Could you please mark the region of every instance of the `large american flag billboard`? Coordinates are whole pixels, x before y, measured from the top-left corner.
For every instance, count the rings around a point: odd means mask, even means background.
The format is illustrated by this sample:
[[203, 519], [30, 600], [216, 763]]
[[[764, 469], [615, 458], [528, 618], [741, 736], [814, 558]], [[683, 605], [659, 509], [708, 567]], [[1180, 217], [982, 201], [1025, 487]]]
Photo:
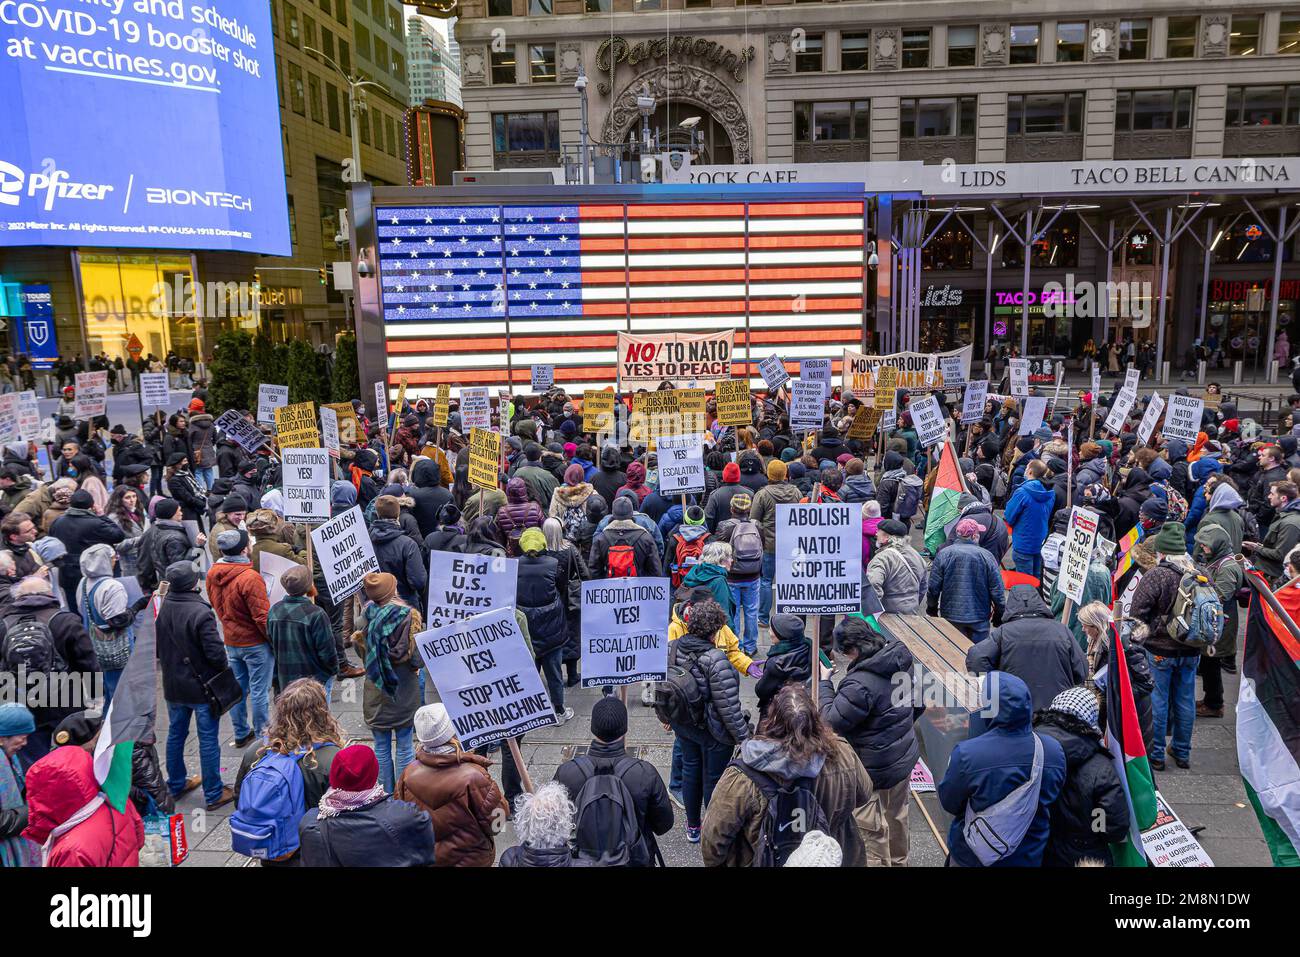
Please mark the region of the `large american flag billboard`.
[[735, 331], [734, 375], [758, 378], [757, 361], [776, 353], [796, 372], [799, 358], [834, 358], [837, 369], [845, 346], [861, 346], [865, 287], [865, 201], [855, 197], [843, 199], [700, 201], [446, 202], [375, 207], [379, 294], [389, 383], [393, 390], [404, 375], [410, 396], [431, 396], [438, 384], [528, 387], [531, 364], [555, 364], [555, 382], [571, 392], [614, 383], [618, 333]]

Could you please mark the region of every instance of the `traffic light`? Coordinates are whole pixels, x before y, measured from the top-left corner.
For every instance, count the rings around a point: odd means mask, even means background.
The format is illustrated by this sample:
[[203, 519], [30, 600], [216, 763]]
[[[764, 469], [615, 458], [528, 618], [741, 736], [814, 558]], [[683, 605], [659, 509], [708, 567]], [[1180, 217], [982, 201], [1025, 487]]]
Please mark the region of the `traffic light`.
[[327, 269], [325, 266], [321, 266], [318, 271], [320, 284], [323, 286], [327, 284]]

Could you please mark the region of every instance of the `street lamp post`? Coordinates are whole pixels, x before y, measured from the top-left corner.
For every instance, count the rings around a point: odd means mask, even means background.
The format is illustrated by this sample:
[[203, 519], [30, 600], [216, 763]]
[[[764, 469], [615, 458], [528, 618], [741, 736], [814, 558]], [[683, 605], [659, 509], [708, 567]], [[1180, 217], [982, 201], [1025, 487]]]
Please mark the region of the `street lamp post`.
[[587, 89], [588, 81], [584, 68], [580, 65], [578, 75], [574, 83], [574, 87], [580, 94], [581, 117], [580, 124], [580, 158], [581, 166], [580, 183], [585, 185], [587, 181], [589, 164], [588, 143], [589, 138]]
[[375, 81], [355, 77], [348, 74], [334, 61], [320, 51], [310, 47], [304, 47], [305, 52], [318, 56], [340, 76], [346, 85], [349, 99], [350, 127], [352, 154], [352, 173], [351, 182], [361, 182], [365, 180], [362, 174], [359, 132], [359, 121], [361, 112], [365, 107], [364, 87], [371, 86], [387, 91], [386, 87]]

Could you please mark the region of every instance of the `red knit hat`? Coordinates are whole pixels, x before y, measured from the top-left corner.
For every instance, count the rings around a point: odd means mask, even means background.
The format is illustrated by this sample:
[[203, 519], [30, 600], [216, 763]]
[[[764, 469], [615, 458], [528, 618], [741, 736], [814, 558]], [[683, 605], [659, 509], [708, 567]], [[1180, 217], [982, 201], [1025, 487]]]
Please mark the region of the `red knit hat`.
[[345, 791], [366, 791], [372, 789], [378, 781], [379, 768], [375, 752], [367, 745], [352, 745], [337, 752], [331, 764], [329, 776], [330, 786]]
[[196, 397], [197, 398], [192, 398], [189, 404], [189, 411], [194, 412], [203, 413], [205, 410], [205, 404], [203, 400]]
[[738, 483], [740, 480], [740, 470], [738, 465], [733, 462], [729, 462], [724, 466], [723, 473], [723, 480], [727, 483]]

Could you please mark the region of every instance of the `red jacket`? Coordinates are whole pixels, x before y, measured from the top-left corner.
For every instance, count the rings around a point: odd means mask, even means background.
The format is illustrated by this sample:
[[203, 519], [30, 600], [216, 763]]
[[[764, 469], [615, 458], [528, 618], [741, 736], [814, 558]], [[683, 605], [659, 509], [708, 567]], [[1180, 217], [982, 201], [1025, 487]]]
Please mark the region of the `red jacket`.
[[[22, 836], [42, 846], [52, 831], [94, 798], [100, 789], [94, 775], [92, 754], [79, 746], [63, 746], [56, 749], [32, 765], [26, 775], [29, 820]], [[134, 805], [127, 800], [125, 813], [118, 812], [106, 802], [85, 820], [56, 838], [45, 867], [136, 867], [144, 839], [143, 822]]]
[[248, 647], [267, 642], [267, 621], [269, 602], [265, 581], [250, 563], [219, 561], [207, 572], [207, 580], [209, 600], [222, 625], [224, 642], [227, 646]]

